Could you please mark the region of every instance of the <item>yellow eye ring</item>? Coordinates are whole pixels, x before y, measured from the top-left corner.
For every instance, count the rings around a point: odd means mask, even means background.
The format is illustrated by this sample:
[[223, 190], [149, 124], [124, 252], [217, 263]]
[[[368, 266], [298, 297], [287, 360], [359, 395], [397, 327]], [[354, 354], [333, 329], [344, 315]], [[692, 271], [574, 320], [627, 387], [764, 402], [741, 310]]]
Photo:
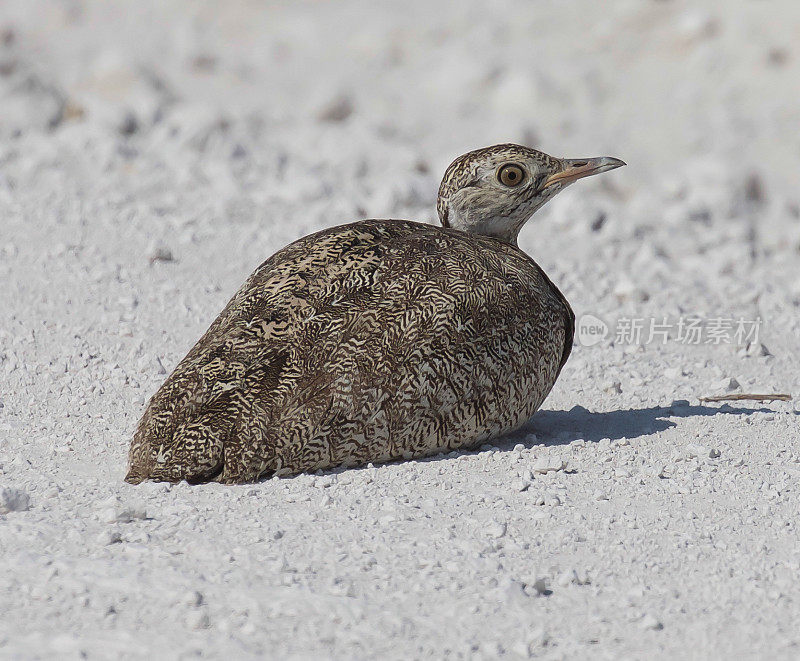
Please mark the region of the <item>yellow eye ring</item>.
[[508, 187], [515, 187], [522, 183], [525, 178], [525, 172], [523, 168], [516, 164], [510, 163], [502, 166], [497, 173], [497, 178], [499, 182]]

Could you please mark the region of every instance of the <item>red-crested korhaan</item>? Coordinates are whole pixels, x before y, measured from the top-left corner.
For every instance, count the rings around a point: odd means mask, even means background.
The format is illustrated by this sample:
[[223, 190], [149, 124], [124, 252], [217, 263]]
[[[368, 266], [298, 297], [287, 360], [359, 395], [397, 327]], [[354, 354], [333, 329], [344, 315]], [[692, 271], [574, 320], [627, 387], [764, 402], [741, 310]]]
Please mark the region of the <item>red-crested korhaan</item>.
[[625, 165], [616, 158], [562, 159], [512, 143], [475, 150], [457, 158], [447, 169], [439, 189], [437, 208], [442, 227], [402, 220], [364, 220], [324, 230], [298, 240], [274, 254], [255, 271], [151, 399], [131, 441], [127, 480], [245, 483], [272, 476], [418, 457], [475, 447], [520, 427], [537, 411], [567, 360], [573, 343], [574, 315], [567, 301], [542, 270], [517, 244], [518, 233], [533, 213], [572, 181]]

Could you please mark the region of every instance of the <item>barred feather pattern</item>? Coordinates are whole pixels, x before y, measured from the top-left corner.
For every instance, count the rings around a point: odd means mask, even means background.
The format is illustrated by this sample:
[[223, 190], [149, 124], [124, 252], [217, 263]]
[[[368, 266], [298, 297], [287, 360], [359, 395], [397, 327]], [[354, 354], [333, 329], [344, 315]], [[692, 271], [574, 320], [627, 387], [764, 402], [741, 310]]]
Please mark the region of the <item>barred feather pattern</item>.
[[244, 483], [270, 476], [420, 457], [475, 446], [518, 428], [532, 416], [551, 389], [572, 347], [574, 316], [566, 300], [533, 260], [515, 246], [495, 239], [408, 221], [368, 220], [325, 230], [301, 239], [276, 253], [256, 270], [152, 398], [130, 444], [128, 482], [145, 480]]

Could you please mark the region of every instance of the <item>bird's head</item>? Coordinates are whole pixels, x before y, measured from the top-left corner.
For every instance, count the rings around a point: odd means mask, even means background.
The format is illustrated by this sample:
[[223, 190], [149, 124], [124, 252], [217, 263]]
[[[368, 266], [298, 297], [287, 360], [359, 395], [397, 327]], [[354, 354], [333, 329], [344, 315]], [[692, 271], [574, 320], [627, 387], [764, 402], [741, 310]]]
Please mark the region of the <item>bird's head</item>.
[[447, 169], [439, 189], [437, 208], [440, 220], [443, 226], [476, 234], [491, 236], [515, 245], [520, 230], [531, 215], [562, 189], [578, 179], [614, 169], [626, 164], [619, 159], [608, 157], [581, 159], [557, 158], [536, 150], [515, 144], [501, 144], [469, 152], [455, 159]]

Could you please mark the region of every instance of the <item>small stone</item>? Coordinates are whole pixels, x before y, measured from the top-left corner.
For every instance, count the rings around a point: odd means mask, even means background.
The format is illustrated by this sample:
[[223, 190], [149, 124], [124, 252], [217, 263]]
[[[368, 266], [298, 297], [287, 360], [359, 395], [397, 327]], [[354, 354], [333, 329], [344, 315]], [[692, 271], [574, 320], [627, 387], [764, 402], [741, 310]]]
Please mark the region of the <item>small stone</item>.
[[199, 630], [207, 628], [210, 626], [210, 621], [208, 615], [201, 610], [193, 610], [186, 616], [186, 623], [188, 627], [195, 630]]
[[716, 35], [719, 29], [719, 24], [716, 18], [710, 13], [697, 9], [692, 9], [682, 14], [679, 19], [678, 24], [678, 29], [681, 36], [688, 40], [697, 41], [708, 39]]
[[122, 542], [122, 537], [119, 531], [113, 530], [102, 530], [97, 536], [97, 542], [101, 545], [105, 546], [114, 544]]
[[174, 257], [170, 248], [162, 244], [158, 244], [151, 249], [149, 259], [150, 265], [157, 261], [166, 262], [170, 262], [174, 261]]
[[659, 478], [664, 478], [666, 473], [666, 466], [663, 464], [655, 464], [651, 469], [651, 473], [654, 477]]
[[573, 572], [571, 571], [561, 573], [555, 582], [561, 587], [567, 587], [572, 584], [573, 580], [572, 581], [572, 576]]
[[640, 623], [641, 628], [647, 630], [659, 630], [663, 629], [663, 624], [656, 618], [650, 614], [645, 614], [641, 620]]
[[522, 658], [529, 658], [532, 656], [532, 652], [527, 642], [521, 640], [516, 642], [511, 646], [511, 651], [518, 656]]
[[632, 279], [625, 275], [622, 275], [618, 281], [612, 293], [620, 301], [624, 301], [628, 300], [641, 301], [647, 300], [647, 294], [638, 288], [636, 284]]
[[691, 443], [686, 446], [686, 453], [689, 458], [700, 457], [704, 457], [709, 456], [709, 449], [703, 445]]
[[505, 523], [500, 522], [496, 521], [492, 521], [486, 526], [485, 531], [487, 536], [494, 539], [498, 539], [502, 537], [506, 534], [507, 526]]
[[528, 587], [532, 589], [528, 591], [531, 592], [536, 595], [544, 595], [548, 593], [547, 580], [544, 576], [540, 576], [534, 578], [531, 583], [527, 584]]
[[773, 355], [763, 343], [759, 343], [758, 347], [754, 349], [754, 354], [760, 357], [765, 357]]
[[504, 592], [504, 601], [509, 602], [517, 601], [518, 602], [525, 601], [529, 595], [524, 590], [524, 585], [517, 580], [509, 579], [507, 582]]
[[30, 507], [30, 498], [26, 491], [12, 487], [2, 487], [0, 490], [0, 514], [7, 514], [11, 512], [16, 512], [27, 511]]
[[721, 455], [721, 451], [715, 448], [712, 448], [709, 452], [708, 457], [714, 459], [719, 458]]
[[562, 587], [567, 587], [570, 585], [587, 585], [591, 583], [585, 572], [579, 572], [573, 568], [560, 574], [557, 580], [557, 584]]
[[740, 385], [738, 381], [732, 377], [722, 379], [722, 380], [716, 383], [714, 387], [718, 390], [721, 390], [727, 392], [731, 392], [740, 389]]
[[132, 521], [148, 518], [146, 510], [142, 507], [137, 505], [123, 503], [116, 497], [112, 497], [102, 503], [99, 514], [100, 520], [109, 523], [128, 523]]
[[120, 133], [125, 136], [131, 136], [139, 130], [139, 122], [137, 118], [133, 113], [129, 111], [124, 116], [118, 127]]
[[554, 494], [547, 494], [544, 499], [544, 505], [553, 507], [561, 505], [561, 500], [559, 496]]
[[318, 119], [321, 121], [338, 123], [344, 121], [350, 117], [354, 110], [353, 104], [350, 98], [346, 96], [339, 96], [330, 101], [326, 106], [324, 106], [318, 114]]
[[521, 453], [525, 450], [525, 446], [522, 444], [516, 444], [513, 449], [514, 452]]
[[598, 501], [609, 500], [609, 498], [607, 494], [602, 491], [599, 490], [594, 492], [594, 500]]
[[530, 481], [524, 478], [520, 478], [513, 483], [513, 488], [515, 491], [522, 492], [526, 491], [530, 485]]
[[566, 463], [560, 457], [554, 456], [542, 456], [538, 458], [533, 467], [533, 472], [536, 474], [544, 474], [550, 472], [556, 472], [566, 468]]
[[204, 595], [200, 592], [195, 590], [187, 593], [181, 600], [183, 604], [191, 608], [197, 608], [204, 604]]

